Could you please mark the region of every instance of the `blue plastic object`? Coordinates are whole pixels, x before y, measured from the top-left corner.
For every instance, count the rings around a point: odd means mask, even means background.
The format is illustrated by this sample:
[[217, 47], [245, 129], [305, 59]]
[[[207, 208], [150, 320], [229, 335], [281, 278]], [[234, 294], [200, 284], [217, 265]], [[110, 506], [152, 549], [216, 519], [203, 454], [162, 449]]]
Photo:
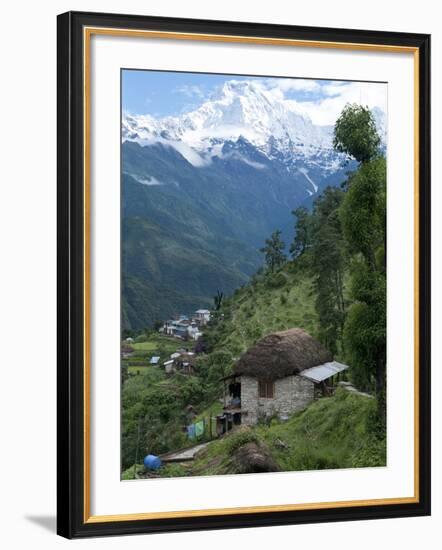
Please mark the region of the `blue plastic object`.
[[150, 455], [145, 456], [144, 461], [144, 465], [146, 469], [153, 470], [158, 470], [161, 466], [161, 459], [157, 456], [149, 454]]

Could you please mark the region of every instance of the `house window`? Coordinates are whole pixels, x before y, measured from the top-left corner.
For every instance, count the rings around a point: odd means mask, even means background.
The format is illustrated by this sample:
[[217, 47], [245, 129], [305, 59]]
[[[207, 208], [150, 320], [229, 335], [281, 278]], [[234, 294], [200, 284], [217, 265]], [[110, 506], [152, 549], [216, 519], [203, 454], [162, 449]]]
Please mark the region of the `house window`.
[[274, 382], [259, 381], [259, 397], [262, 398], [273, 398], [274, 396]]

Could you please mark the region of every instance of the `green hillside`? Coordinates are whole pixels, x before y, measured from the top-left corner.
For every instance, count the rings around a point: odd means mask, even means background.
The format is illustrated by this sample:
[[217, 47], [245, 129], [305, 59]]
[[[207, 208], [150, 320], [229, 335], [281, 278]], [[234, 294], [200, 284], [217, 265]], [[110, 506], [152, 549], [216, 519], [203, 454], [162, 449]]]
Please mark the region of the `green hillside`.
[[[123, 406], [123, 446], [123, 468], [129, 467], [135, 454], [139, 418], [147, 418], [147, 423], [143, 422], [144, 440], [149, 442], [150, 451], [160, 454], [191, 443], [182, 435], [181, 426], [187, 420], [183, 409], [191, 403], [199, 415], [207, 409], [217, 410], [223, 389], [220, 378], [229, 372], [236, 358], [262, 336], [270, 332], [298, 326], [315, 335], [317, 322], [311, 280], [301, 271], [297, 271], [293, 263], [287, 263], [277, 274], [258, 274], [252, 278], [251, 282], [239, 289], [229, 298], [225, 300], [222, 307], [205, 331], [206, 353], [200, 354], [194, 376], [187, 377], [177, 373], [166, 376], [163, 370], [149, 367], [130, 366], [135, 363], [133, 358], [123, 363], [129, 365], [129, 372], [133, 375], [124, 383], [122, 392]], [[144, 342], [134, 345], [136, 357], [142, 355], [145, 363], [152, 355], [160, 355], [162, 361], [180, 346], [179, 341], [151, 333]]]
[[[165, 477], [243, 473], [254, 471], [247, 456], [240, 455], [249, 447], [256, 454], [262, 453], [265, 468], [270, 464], [270, 471], [285, 471], [380, 466], [385, 465], [386, 441], [384, 428], [379, 424], [376, 399], [338, 389], [334, 396], [317, 400], [305, 410], [293, 415], [286, 423], [274, 418], [267, 424], [260, 424], [252, 428], [242, 427], [237, 431], [212, 442], [192, 462], [166, 464], [155, 474], [145, 472], [142, 465], [133, 467], [139, 418], [143, 418], [141, 452], [159, 454], [196, 444], [186, 438], [181, 428], [186, 422], [185, 407], [192, 403], [198, 419], [210, 417], [220, 412], [223, 387], [220, 378], [230, 372], [236, 359], [264, 335], [292, 327], [300, 327], [316, 337], [318, 333], [318, 318], [315, 306], [316, 293], [313, 281], [299, 261], [287, 263], [275, 273], [261, 272], [224, 302], [204, 332], [205, 353], [199, 354], [195, 375], [186, 377], [178, 373], [167, 375], [161, 369], [147, 368], [128, 380], [123, 387], [123, 479], [132, 479], [134, 475], [152, 475]], [[176, 341], [152, 334], [145, 343], [135, 344], [137, 354], [146, 351], [164, 356], [164, 349], [171, 352]], [[210, 441], [207, 432], [201, 441]]]
[[138, 329], [153, 325], [155, 321], [163, 320], [177, 313], [190, 313], [196, 309], [209, 306], [213, 296], [220, 287], [229, 292], [247, 281], [249, 275], [253, 273], [259, 264], [259, 255], [256, 250], [246, 246], [227, 235], [217, 235], [214, 229], [201, 223], [200, 217], [190, 214], [195, 207], [185, 198], [167, 197], [136, 182], [129, 176], [124, 176], [125, 197], [124, 202], [125, 213], [122, 226], [122, 323], [124, 328]]
[[374, 399], [351, 394], [341, 388], [334, 397], [320, 399], [285, 423], [273, 420], [270, 426], [260, 426], [240, 429], [237, 433], [214, 442], [201, 453], [193, 463], [191, 475], [199, 475], [247, 473], [247, 464], [242, 463], [238, 452], [246, 443], [253, 442], [273, 463], [279, 471], [292, 471], [377, 466], [385, 466], [385, 439], [377, 437], [376, 433], [370, 428], [372, 419], [376, 414], [376, 404]]
[[[173, 148], [159, 144], [143, 147], [133, 142], [125, 142], [122, 147], [122, 274], [123, 292], [122, 323], [124, 328], [137, 330], [148, 326], [175, 313], [189, 313], [198, 308], [207, 306], [218, 289], [227, 294], [246, 282], [262, 263], [262, 256], [258, 251], [265, 237], [279, 225], [287, 242], [293, 237], [292, 209], [307, 200], [306, 185], [310, 186], [302, 172], [289, 172], [281, 160], [270, 160], [247, 142], [241, 139], [235, 145], [235, 155], [226, 149], [223, 159], [215, 157], [209, 165], [195, 167]], [[320, 188], [340, 184], [343, 179], [343, 170], [328, 176], [309, 167]], [[239, 150], [242, 157], [249, 159], [248, 163], [238, 159]]]
[[289, 262], [276, 273], [262, 273], [255, 275], [249, 283], [236, 291], [233, 296], [225, 300], [223, 306], [209, 327], [206, 336], [210, 348], [231, 353], [233, 357], [237, 357], [264, 336], [272, 332], [295, 327], [301, 327], [313, 336], [317, 338], [317, 316], [314, 305], [314, 292], [312, 279], [306, 272], [298, 268], [294, 262]]
[[[237, 431], [212, 442], [204, 449], [198, 453], [194, 461], [187, 463], [165, 464], [159, 472], [162, 477], [177, 477], [200, 475], [217, 475], [256, 472], [256, 463], [250, 461], [243, 451], [247, 447], [262, 456], [262, 471], [295, 471], [344, 468], [386, 466], [386, 440], [382, 432], [377, 429], [376, 418], [376, 401], [364, 396], [350, 393], [343, 389], [338, 389], [333, 397], [323, 398], [313, 403], [306, 410], [292, 416], [286, 423], [273, 419], [269, 425], [259, 425], [253, 428], [243, 427]], [[148, 475], [141, 466], [136, 469], [139, 476]], [[133, 468], [127, 471], [125, 477], [130, 479], [133, 475]]]

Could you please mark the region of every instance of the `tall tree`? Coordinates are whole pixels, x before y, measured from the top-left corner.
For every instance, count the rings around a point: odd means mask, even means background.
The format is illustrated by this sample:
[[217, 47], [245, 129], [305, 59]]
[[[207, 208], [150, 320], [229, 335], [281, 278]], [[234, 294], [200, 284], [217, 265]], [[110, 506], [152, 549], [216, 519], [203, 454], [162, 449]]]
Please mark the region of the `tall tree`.
[[259, 250], [265, 255], [265, 261], [267, 266], [271, 272], [280, 267], [284, 264], [286, 260], [286, 256], [284, 252], [285, 247], [285, 243], [281, 240], [281, 230], [275, 230], [268, 239], [265, 240], [265, 246]]
[[350, 307], [345, 325], [345, 334], [346, 348], [353, 370], [353, 375], [360, 386], [370, 389], [374, 381], [380, 411], [383, 419], [385, 415], [386, 349], [386, 162], [379, 152], [380, 139], [377, 133], [374, 119], [368, 108], [356, 105], [347, 105], [336, 122], [334, 133], [334, 145], [337, 150], [349, 154], [361, 163], [357, 171], [350, 175], [348, 182], [348, 188], [341, 210], [341, 218], [344, 235], [352, 255], [350, 292], [354, 303]]
[[343, 332], [345, 316], [345, 306], [343, 290], [343, 281], [345, 265], [345, 258], [343, 237], [339, 209], [343, 199], [343, 191], [337, 188], [328, 188], [315, 201], [310, 223], [311, 238], [310, 259], [310, 268], [314, 277], [314, 285], [316, 292], [315, 308], [318, 315], [320, 340], [335, 354], [343, 347]]
[[217, 292], [213, 299], [214, 301], [214, 309], [215, 311], [219, 311], [221, 308], [224, 296], [223, 292], [222, 292], [219, 290], [217, 290]]
[[304, 254], [304, 253], [308, 248], [310, 244], [310, 216], [308, 210], [304, 207], [300, 207], [291, 212], [296, 217], [295, 228], [295, 237], [289, 249], [293, 259], [295, 259]]
[[345, 236], [353, 255], [351, 275], [351, 295], [355, 302], [349, 313], [345, 331], [352, 362], [360, 385], [370, 386], [373, 377], [377, 394], [383, 402], [385, 389], [386, 347], [386, 231], [386, 163], [384, 158], [378, 158], [362, 165], [350, 179], [350, 185], [342, 207], [341, 216]]
[[374, 118], [370, 110], [366, 107], [356, 104], [347, 104], [340, 115], [335, 124], [333, 145], [336, 150], [347, 154], [353, 157], [359, 162], [368, 162], [377, 156], [379, 152], [380, 138], [377, 131]]

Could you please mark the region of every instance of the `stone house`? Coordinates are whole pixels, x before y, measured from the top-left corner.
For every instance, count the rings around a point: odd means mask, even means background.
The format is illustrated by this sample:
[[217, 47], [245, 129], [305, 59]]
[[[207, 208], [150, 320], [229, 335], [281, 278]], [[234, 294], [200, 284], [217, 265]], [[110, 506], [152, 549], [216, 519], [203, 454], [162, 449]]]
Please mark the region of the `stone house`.
[[290, 415], [303, 409], [311, 403], [318, 392], [327, 393], [326, 380], [349, 368], [333, 360], [332, 354], [319, 342], [302, 329], [293, 328], [286, 331], [271, 333], [260, 340], [238, 359], [234, 366], [233, 373], [224, 379], [224, 409], [219, 422], [222, 427], [222, 432], [228, 431], [235, 424], [255, 425], [260, 419], [275, 415], [284, 420]]
[[206, 309], [199, 309], [195, 311], [194, 316], [195, 321], [201, 326], [203, 326], [207, 324], [210, 320], [211, 314], [210, 316], [210, 311]]
[[187, 374], [189, 375], [194, 374], [195, 370], [194, 368], [195, 364], [195, 356], [194, 352], [183, 351], [174, 361], [174, 366], [175, 370], [176, 370], [182, 374]]

